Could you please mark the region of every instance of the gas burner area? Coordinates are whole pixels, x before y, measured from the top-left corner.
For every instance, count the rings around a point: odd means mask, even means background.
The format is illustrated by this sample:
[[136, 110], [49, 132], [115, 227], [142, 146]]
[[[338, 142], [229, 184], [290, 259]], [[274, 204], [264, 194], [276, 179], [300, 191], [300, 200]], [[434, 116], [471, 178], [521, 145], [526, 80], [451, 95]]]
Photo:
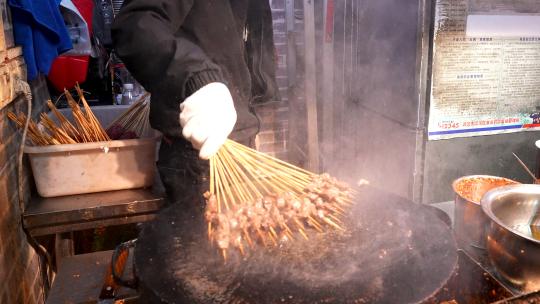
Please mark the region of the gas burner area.
[[444, 303], [459, 304], [463, 303], [472, 304], [476, 304], [491, 303], [510, 298], [514, 295], [510, 289], [505, 286], [486, 269], [463, 250], [459, 250], [458, 259], [458, 267], [454, 274], [444, 288], [432, 299], [427, 303]]

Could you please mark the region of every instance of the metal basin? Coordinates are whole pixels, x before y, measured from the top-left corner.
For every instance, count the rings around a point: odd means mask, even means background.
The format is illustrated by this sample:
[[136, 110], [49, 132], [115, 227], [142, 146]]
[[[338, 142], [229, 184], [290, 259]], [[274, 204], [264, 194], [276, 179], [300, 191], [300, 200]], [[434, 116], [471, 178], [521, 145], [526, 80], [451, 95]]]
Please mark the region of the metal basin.
[[481, 199], [486, 192], [495, 188], [512, 184], [518, 184], [518, 182], [501, 177], [485, 175], [473, 175], [462, 177], [454, 181], [452, 185], [456, 195], [455, 199], [454, 220], [454, 230], [459, 247], [472, 254], [476, 254], [475, 249], [485, 249], [485, 227], [489, 221], [482, 211], [480, 204]]
[[482, 209], [490, 220], [490, 224], [487, 233], [487, 243], [488, 257], [502, 279], [521, 291], [528, 292], [540, 289], [540, 243], [539, 236], [534, 234], [539, 227], [531, 226], [535, 221], [540, 223], [538, 212], [540, 208], [540, 185], [523, 184], [506, 186], [492, 190], [485, 194], [481, 201]]

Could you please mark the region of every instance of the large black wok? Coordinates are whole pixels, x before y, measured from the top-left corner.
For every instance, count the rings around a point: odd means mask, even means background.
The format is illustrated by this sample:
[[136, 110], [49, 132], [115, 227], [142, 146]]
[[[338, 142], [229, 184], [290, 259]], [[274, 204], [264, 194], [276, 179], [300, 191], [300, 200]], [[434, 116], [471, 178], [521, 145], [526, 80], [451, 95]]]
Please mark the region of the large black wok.
[[381, 303], [412, 303], [421, 302], [433, 296], [449, 279], [457, 264], [457, 255], [455, 241], [449, 227], [427, 207], [415, 204], [403, 199], [369, 187], [360, 188], [350, 216], [346, 220], [348, 234], [340, 235], [333, 232], [323, 235], [312, 233], [309, 243], [298, 236], [294, 242], [273, 250], [258, 250], [246, 259], [234, 253], [225, 264], [217, 250], [209, 245], [202, 214], [188, 215], [179, 206], [172, 206], [162, 211], [155, 220], [144, 227], [140, 235], [135, 251], [135, 264], [143, 303]]

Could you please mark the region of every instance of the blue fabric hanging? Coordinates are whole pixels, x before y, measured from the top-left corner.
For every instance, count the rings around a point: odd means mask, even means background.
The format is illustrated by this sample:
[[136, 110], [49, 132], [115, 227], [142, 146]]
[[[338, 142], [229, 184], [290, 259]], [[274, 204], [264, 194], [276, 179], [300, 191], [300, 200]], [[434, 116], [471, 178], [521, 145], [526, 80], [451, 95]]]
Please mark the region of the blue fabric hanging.
[[16, 44], [21, 45], [23, 49], [24, 58], [27, 66], [29, 80], [35, 79], [40, 72], [47, 75], [55, 58], [60, 54], [72, 48], [71, 40], [58, 6], [62, 0], [9, 0], [8, 3], [11, 9], [13, 23], [14, 35]]

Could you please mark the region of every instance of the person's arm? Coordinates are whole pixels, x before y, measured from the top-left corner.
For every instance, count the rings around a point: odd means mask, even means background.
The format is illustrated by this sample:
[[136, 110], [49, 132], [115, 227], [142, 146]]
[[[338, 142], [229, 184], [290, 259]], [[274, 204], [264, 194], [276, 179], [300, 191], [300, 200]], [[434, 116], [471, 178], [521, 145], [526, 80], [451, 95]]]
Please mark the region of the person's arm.
[[181, 27], [194, 2], [203, 0], [126, 0], [113, 25], [113, 38], [116, 52], [136, 79], [151, 93], [156, 92], [178, 102], [181, 112], [179, 118], [183, 136], [192, 143], [194, 147], [200, 150], [199, 157], [207, 160], [218, 151], [234, 128], [237, 118], [232, 97], [226, 85], [219, 67], [209, 59], [202, 49], [182, 33]]
[[112, 27], [113, 40], [116, 52], [136, 79], [150, 92], [157, 91], [167, 92], [171, 99], [181, 102], [187, 97], [199, 89], [212, 82], [224, 82], [220, 69], [206, 55], [203, 50], [182, 33], [180, 29], [195, 0], [126, 0]]

